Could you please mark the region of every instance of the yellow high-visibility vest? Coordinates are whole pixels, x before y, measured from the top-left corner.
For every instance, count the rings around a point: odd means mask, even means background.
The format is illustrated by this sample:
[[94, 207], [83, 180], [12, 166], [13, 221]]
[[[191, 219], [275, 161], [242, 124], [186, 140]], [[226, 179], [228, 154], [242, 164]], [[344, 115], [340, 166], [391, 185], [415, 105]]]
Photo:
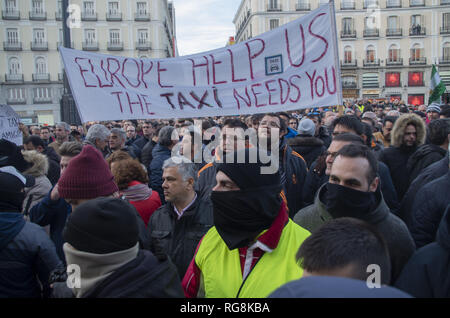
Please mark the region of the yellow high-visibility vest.
[[240, 261], [239, 250], [235, 249], [230, 251], [218, 233], [216, 227], [212, 227], [204, 237], [195, 257], [195, 263], [202, 272], [205, 296], [208, 298], [264, 298], [281, 286], [290, 281], [298, 279], [302, 276], [302, 270], [298, 265], [296, 261], [295, 256], [301, 244], [310, 234], [310, 233], [289, 219], [281, 234], [280, 240], [276, 248], [271, 253], [265, 252], [255, 265], [244, 281], [243, 280]]

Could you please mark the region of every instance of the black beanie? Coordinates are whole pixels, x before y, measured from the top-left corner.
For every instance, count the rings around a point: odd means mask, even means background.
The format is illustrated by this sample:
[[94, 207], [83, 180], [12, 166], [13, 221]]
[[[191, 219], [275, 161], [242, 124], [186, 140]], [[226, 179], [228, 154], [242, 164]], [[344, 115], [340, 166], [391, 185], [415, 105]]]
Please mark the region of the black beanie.
[[17, 177], [12, 174], [6, 172], [0, 171], [0, 212], [22, 212], [22, 205], [25, 198], [24, 183]]
[[133, 206], [124, 200], [112, 198], [97, 198], [80, 204], [71, 214], [69, 218], [63, 233], [64, 240], [78, 250], [85, 252], [99, 254], [104, 254], [116, 252], [129, 249], [136, 245], [138, 241], [138, 228], [136, 212]]
[[[280, 179], [279, 168], [273, 173], [262, 173], [260, 168], [271, 166], [270, 162], [264, 165], [261, 161], [257, 148], [251, 148], [249, 149], [241, 150], [233, 153], [233, 163], [227, 162], [215, 163], [216, 171], [221, 171], [234, 181], [241, 190], [245, 190], [276, 185], [280, 185]], [[238, 158], [244, 158], [244, 162], [238, 163]], [[256, 163], [255, 161], [251, 159], [256, 158]], [[277, 161], [275, 165], [279, 164]]]

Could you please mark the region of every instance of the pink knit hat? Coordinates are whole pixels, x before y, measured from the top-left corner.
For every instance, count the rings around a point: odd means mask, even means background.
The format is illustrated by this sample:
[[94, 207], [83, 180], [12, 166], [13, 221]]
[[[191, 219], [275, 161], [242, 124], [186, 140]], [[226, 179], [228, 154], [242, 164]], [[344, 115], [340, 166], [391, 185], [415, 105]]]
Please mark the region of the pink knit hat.
[[103, 196], [108, 196], [119, 190], [114, 180], [114, 178], [108, 166], [101, 153], [95, 148], [89, 145], [84, 145], [80, 154], [71, 159], [67, 167], [58, 182], [58, 192], [62, 198], [75, 199], [91, 199]]

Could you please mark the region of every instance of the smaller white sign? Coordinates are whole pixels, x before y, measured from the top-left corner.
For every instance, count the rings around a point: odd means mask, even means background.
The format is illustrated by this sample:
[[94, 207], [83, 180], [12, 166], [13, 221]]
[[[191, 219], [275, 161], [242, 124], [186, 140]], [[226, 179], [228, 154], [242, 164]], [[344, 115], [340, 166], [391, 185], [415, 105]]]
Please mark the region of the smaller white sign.
[[20, 118], [14, 110], [8, 105], [0, 105], [0, 139], [5, 139], [9, 141], [14, 143], [19, 146], [23, 144], [23, 136], [21, 131], [19, 128]]

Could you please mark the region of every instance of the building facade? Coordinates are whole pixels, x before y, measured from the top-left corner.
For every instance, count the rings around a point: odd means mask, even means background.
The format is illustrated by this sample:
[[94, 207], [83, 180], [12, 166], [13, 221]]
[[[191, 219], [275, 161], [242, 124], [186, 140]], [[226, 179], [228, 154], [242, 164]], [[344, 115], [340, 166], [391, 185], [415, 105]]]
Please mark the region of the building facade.
[[[57, 48], [63, 44], [62, 0], [2, 0], [1, 6], [2, 14], [0, 18], [0, 97], [0, 103], [11, 105], [26, 123], [51, 124], [61, 120], [60, 102], [63, 91], [63, 65]], [[163, 58], [176, 56], [175, 31], [175, 14], [173, 4], [165, 0], [69, 0], [69, 22], [72, 48], [106, 54], [146, 58]]]
[[[344, 98], [385, 98], [402, 100], [409, 104], [428, 104], [431, 70], [432, 65], [435, 64], [446, 86], [450, 87], [450, 0], [336, 0], [335, 5], [341, 72]], [[243, 41], [289, 22], [330, 1], [327, 0], [242, 0], [233, 22], [236, 27], [236, 42]]]

